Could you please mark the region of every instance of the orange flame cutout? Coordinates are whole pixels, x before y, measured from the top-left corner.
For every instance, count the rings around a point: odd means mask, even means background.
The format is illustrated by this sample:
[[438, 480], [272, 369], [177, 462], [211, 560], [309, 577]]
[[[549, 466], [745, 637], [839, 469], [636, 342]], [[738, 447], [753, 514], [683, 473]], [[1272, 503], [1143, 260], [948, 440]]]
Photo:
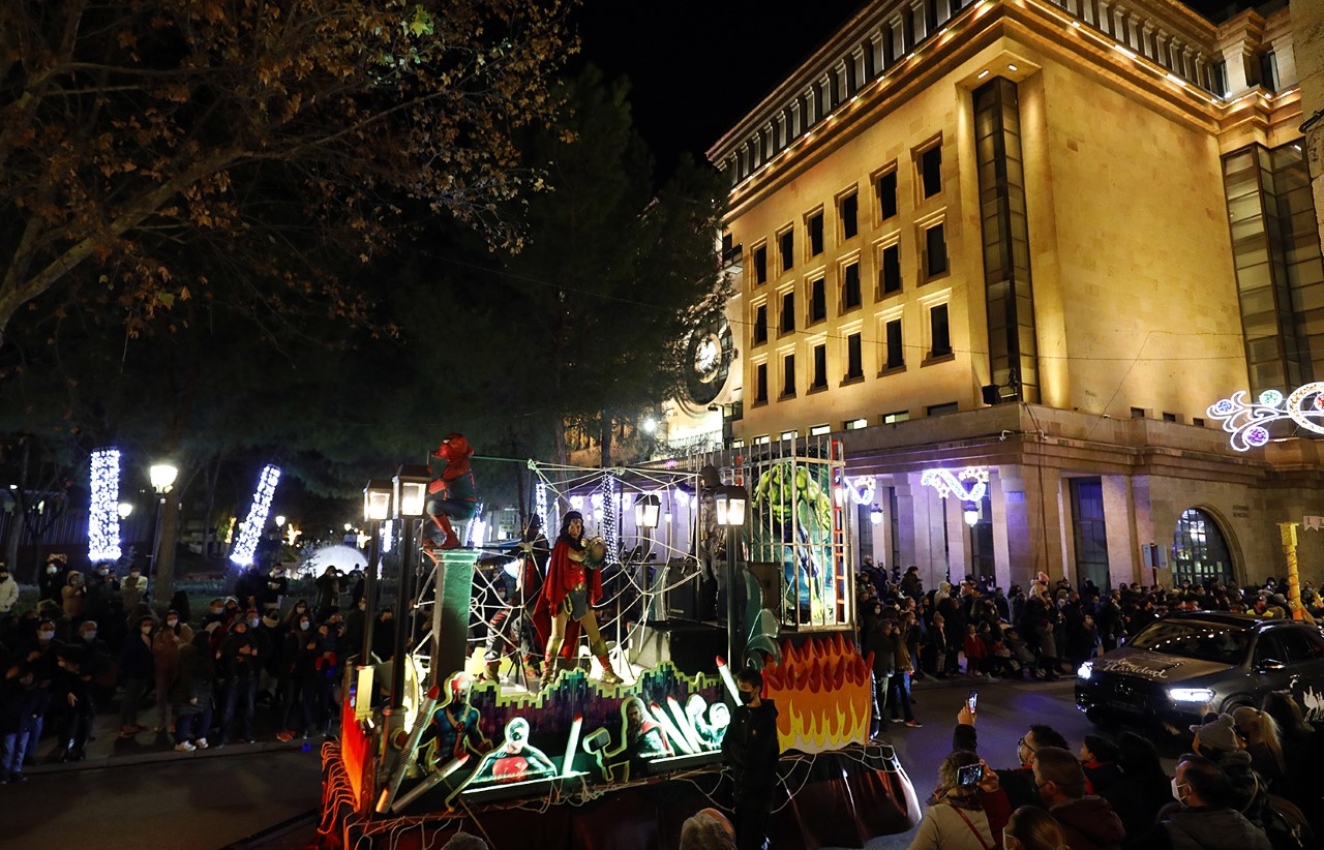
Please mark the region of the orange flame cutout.
[[782, 664], [764, 669], [766, 695], [777, 702], [779, 743], [784, 751], [791, 748], [808, 754], [838, 749], [853, 743], [866, 744], [871, 716], [871, 658], [860, 657], [853, 642], [841, 634], [820, 637], [810, 636], [798, 650], [787, 640], [782, 643]]

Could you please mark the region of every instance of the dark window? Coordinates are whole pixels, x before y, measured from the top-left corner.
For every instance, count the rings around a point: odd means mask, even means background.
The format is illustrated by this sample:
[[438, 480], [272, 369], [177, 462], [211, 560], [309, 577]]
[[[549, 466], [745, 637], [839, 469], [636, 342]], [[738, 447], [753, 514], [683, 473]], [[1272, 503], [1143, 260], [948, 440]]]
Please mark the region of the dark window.
[[768, 278], [767, 269], [767, 250], [766, 245], [762, 245], [754, 249], [753, 256], [753, 261], [756, 284], [762, 284], [766, 283]]
[[809, 218], [807, 226], [810, 249], [810, 256], [817, 256], [823, 253], [824, 247], [824, 220], [822, 212], [815, 214]]
[[880, 206], [880, 219], [885, 220], [898, 215], [897, 188], [897, 172], [893, 170], [882, 175], [877, 179], [876, 188]]
[[811, 281], [809, 323], [815, 323], [826, 319], [826, 308], [825, 279], [821, 278]]
[[792, 268], [794, 259], [793, 253], [794, 249], [794, 234], [793, 230], [788, 230], [779, 235], [779, 246], [782, 271], [786, 271]]
[[766, 403], [768, 398], [767, 389], [767, 367], [766, 363], [761, 363], [756, 365], [755, 370], [755, 393], [754, 400], [755, 404]]
[[902, 291], [901, 269], [899, 255], [899, 244], [893, 244], [883, 249], [881, 267], [881, 279], [882, 293], [886, 295]]
[[885, 330], [887, 351], [886, 362], [886, 370], [898, 369], [904, 367], [904, 356], [902, 340], [902, 325], [900, 319], [886, 322]]
[[959, 407], [957, 402], [950, 402], [943, 404], [931, 405], [926, 408], [926, 414], [931, 417], [949, 414], [959, 412]]
[[1178, 417], [1175, 413], [1163, 412], [1162, 417], [1163, 421], [1167, 422], [1171, 422], [1175, 423], [1178, 422]]
[[914, 13], [912, 8], [908, 6], [903, 9], [902, 16], [903, 48], [907, 54], [912, 50], [916, 42]]
[[821, 389], [826, 387], [827, 381], [826, 344], [820, 344], [813, 347], [813, 379], [810, 389]]
[[1211, 68], [1211, 86], [1214, 93], [1223, 96], [1227, 94], [1227, 66], [1225, 61], [1221, 60], [1214, 63]]
[[783, 356], [783, 375], [782, 396], [792, 396], [796, 394], [795, 371], [795, 356], [793, 354]]
[[938, 27], [938, 13], [937, 0], [927, 0], [925, 10], [926, 35], [931, 35], [937, 31]]
[[794, 308], [794, 292], [786, 292], [782, 297], [782, 307], [780, 321], [780, 332], [784, 334], [793, 332], [796, 326]]
[[944, 304], [934, 306], [930, 310], [930, 322], [931, 348], [929, 354], [930, 358], [940, 357], [952, 354], [948, 317], [948, 306]]
[[927, 229], [925, 233], [925, 240], [926, 278], [933, 278], [948, 272], [948, 260], [945, 239], [945, 225], [941, 223]]
[[861, 334], [857, 333], [847, 336], [847, 369], [845, 377], [851, 379], [863, 377], [862, 358], [862, 347]]
[[889, 68], [893, 65], [895, 61], [894, 32], [890, 25], [885, 25], [882, 34], [882, 51], [883, 65], [884, 69]]
[[760, 304], [755, 310], [753, 333], [753, 345], [766, 344], [768, 337], [767, 304]]
[[942, 175], [941, 168], [942, 158], [940, 145], [935, 145], [922, 153], [920, 159], [920, 166], [924, 198], [930, 198], [942, 191]]
[[858, 196], [854, 193], [849, 194], [840, 200], [840, 214], [842, 226], [843, 239], [850, 239], [858, 234]]
[[853, 263], [845, 267], [844, 272], [842, 300], [843, 310], [850, 310], [860, 307], [862, 303], [859, 263]]
[[1137, 419], [1145, 418], [1145, 412], [1144, 408], [1130, 407], [1130, 418]]
[[1277, 59], [1274, 51], [1264, 53], [1260, 58], [1261, 86], [1272, 91], [1277, 91], [1280, 85]]
[[1206, 426], [1205, 419], [1200, 417], [1196, 417], [1192, 419], [1192, 424], [1193, 426], [1202, 428]]
[[1274, 630], [1273, 635], [1277, 638], [1285, 656], [1279, 660], [1289, 665], [1304, 664], [1324, 660], [1324, 639], [1305, 628], [1282, 628]]

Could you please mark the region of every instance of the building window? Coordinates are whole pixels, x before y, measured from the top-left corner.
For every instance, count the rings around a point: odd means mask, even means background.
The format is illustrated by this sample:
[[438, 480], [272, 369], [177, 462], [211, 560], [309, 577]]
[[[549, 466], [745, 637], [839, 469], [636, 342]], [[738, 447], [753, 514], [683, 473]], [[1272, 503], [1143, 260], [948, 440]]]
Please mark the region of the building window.
[[868, 427], [868, 422], [867, 418], [858, 418], [856, 419], [844, 421], [844, 430], [860, 430]]
[[807, 221], [807, 230], [810, 253], [811, 258], [817, 256], [824, 252], [824, 214], [820, 211], [810, 216]]
[[797, 436], [797, 432], [792, 430], [793, 431], [785, 431], [780, 434], [780, 440], [785, 441], [795, 440]]
[[860, 271], [858, 261], [844, 267], [843, 274], [842, 296], [841, 301], [843, 311], [859, 308], [862, 303], [860, 280]]
[[760, 435], [762, 436], [755, 437], [752, 443], [754, 445], [766, 445], [770, 444], [771, 439], [769, 435]]
[[945, 237], [945, 223], [940, 222], [924, 230], [925, 258], [925, 279], [931, 279], [946, 274], [949, 270], [948, 260]]
[[875, 188], [879, 203], [880, 220], [887, 220], [898, 215], [897, 184], [897, 171], [893, 168], [876, 179]]
[[765, 404], [768, 400], [767, 383], [767, 363], [760, 363], [755, 366], [754, 404]]
[[839, 205], [839, 212], [842, 228], [842, 236], [843, 240], [852, 238], [858, 234], [858, 195], [853, 191], [841, 199]]
[[1194, 417], [1192, 420], [1192, 425], [1196, 427], [1202, 428], [1206, 427], [1206, 423], [1204, 418], [1198, 417]]
[[767, 258], [767, 249], [766, 245], [760, 245], [753, 250], [753, 261], [755, 284], [764, 284], [768, 281]]
[[942, 166], [941, 144], [939, 143], [927, 149], [920, 154], [919, 161], [922, 192], [925, 199], [932, 197], [942, 192]]
[[861, 335], [859, 332], [848, 335], [847, 340], [847, 369], [845, 375], [846, 381], [863, 378], [862, 355], [862, 342]]
[[768, 338], [768, 313], [766, 303], [758, 305], [755, 309], [752, 344], [757, 345], [766, 343]]
[[829, 434], [831, 431], [831, 425], [821, 425], [811, 426], [809, 432], [810, 436], [820, 436]]
[[899, 251], [899, 242], [882, 248], [880, 266], [880, 289], [883, 296], [900, 292], [902, 288], [902, 281]]
[[1130, 417], [1134, 419], [1144, 419], [1146, 413], [1144, 408], [1130, 407]]
[[882, 420], [883, 424], [896, 424], [910, 420], [909, 411], [897, 411], [883, 415]]
[[813, 346], [813, 376], [810, 391], [824, 389], [827, 385], [826, 343]]
[[1162, 412], [1162, 421], [1176, 423], [1180, 420], [1179, 419], [1177, 414], [1168, 412]]
[[780, 320], [780, 333], [783, 334], [793, 333], [796, 327], [794, 301], [794, 291], [787, 291], [782, 296], [782, 304]]
[[1271, 91], [1278, 91], [1280, 84], [1278, 66], [1275, 52], [1270, 51], [1260, 55], [1261, 85]]
[[795, 366], [795, 354], [788, 354], [783, 357], [783, 362], [782, 397], [790, 397], [796, 395]]
[[778, 236], [781, 270], [784, 272], [789, 270], [793, 267], [794, 253], [794, 230], [788, 229]]
[[810, 288], [809, 324], [824, 321], [826, 316], [825, 278], [819, 278], [811, 281]]
[[933, 405], [926, 407], [926, 415], [930, 417], [939, 416], [959, 412], [959, 407], [957, 402], [950, 402], [942, 404]]
[[930, 343], [929, 359], [935, 359], [952, 355], [949, 327], [948, 304], [938, 304], [929, 309]]
[[886, 351], [885, 370], [890, 371], [904, 368], [904, 355], [901, 320], [899, 318], [888, 322], [885, 326]]

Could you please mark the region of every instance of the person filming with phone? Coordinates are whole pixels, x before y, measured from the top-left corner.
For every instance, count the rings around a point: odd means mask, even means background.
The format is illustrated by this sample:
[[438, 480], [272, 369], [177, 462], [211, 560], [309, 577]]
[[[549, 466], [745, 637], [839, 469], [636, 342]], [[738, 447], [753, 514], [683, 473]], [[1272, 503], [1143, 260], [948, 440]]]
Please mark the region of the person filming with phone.
[[928, 801], [929, 807], [919, 825], [909, 850], [992, 850], [996, 846], [988, 817], [981, 802], [981, 783], [985, 778], [985, 767], [977, 753], [958, 749], [945, 758], [939, 768], [939, 783]]

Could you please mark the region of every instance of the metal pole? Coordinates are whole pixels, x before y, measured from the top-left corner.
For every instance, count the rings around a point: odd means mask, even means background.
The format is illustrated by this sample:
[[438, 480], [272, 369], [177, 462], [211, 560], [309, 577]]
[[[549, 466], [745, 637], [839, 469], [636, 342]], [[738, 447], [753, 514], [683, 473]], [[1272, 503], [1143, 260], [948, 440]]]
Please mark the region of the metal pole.
[[418, 523], [416, 518], [404, 518], [402, 527], [400, 559], [401, 563], [395, 614], [395, 630], [393, 650], [390, 706], [393, 711], [401, 709], [403, 699], [406, 652], [412, 633], [412, 622], [410, 600], [413, 593]]
[[375, 520], [368, 523], [371, 534], [368, 561], [368, 568], [365, 574], [364, 591], [365, 608], [364, 612], [365, 616], [363, 640], [359, 655], [359, 665], [372, 664], [371, 651], [377, 614], [378, 600], [377, 576], [380, 548], [381, 522]]
[[1292, 619], [1304, 619], [1304, 610], [1301, 603], [1298, 561], [1296, 552], [1297, 542], [1297, 522], [1280, 522], [1278, 525], [1288, 570], [1288, 597], [1291, 609], [1289, 613]]
[[739, 544], [739, 526], [727, 526], [726, 542], [727, 550], [727, 591], [728, 665], [737, 671], [743, 669], [743, 630], [739, 619], [736, 591], [738, 574], [737, 567], [736, 548]]

